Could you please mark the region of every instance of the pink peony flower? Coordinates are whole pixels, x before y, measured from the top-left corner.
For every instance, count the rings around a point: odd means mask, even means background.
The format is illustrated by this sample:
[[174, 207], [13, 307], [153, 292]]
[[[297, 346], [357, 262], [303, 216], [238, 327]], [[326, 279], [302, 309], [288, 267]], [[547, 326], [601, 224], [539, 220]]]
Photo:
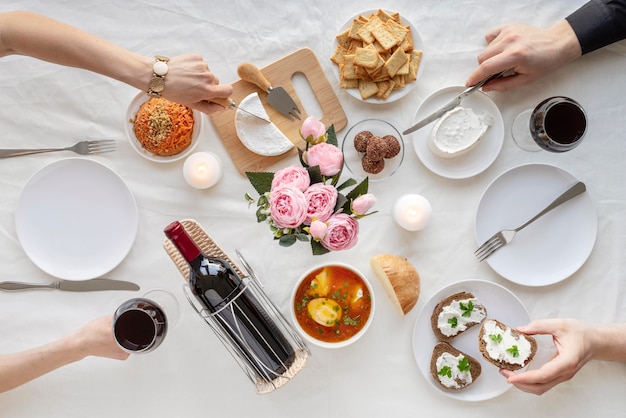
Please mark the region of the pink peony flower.
[[324, 222], [332, 215], [337, 201], [338, 193], [335, 187], [321, 183], [315, 183], [308, 188], [304, 193], [307, 201], [307, 217], [305, 221], [306, 224], [310, 224], [314, 218], [318, 219]]
[[334, 176], [336, 174], [341, 170], [343, 163], [343, 155], [340, 149], [333, 145], [324, 142], [310, 147], [306, 155], [308, 166], [319, 166], [322, 175], [328, 177]]
[[328, 228], [326, 235], [321, 241], [322, 245], [329, 250], [334, 251], [349, 249], [356, 245], [358, 237], [359, 225], [356, 219], [346, 214], [341, 213], [331, 216], [327, 222]]
[[352, 205], [352, 211], [357, 215], [361, 216], [366, 214], [368, 210], [369, 210], [374, 206], [377, 201], [373, 194], [365, 194], [360, 196], [353, 200]]
[[276, 226], [280, 228], [295, 228], [301, 225], [305, 220], [307, 216], [307, 201], [302, 191], [291, 185], [284, 185], [270, 191], [270, 214]]
[[317, 144], [326, 141], [326, 129], [323, 123], [319, 121], [313, 116], [308, 116], [302, 124], [300, 131], [301, 136], [308, 142], [312, 144]]
[[293, 165], [277, 171], [274, 175], [271, 186], [271, 190], [284, 185], [292, 185], [301, 191], [305, 191], [310, 185], [310, 178], [307, 170], [299, 165]]
[[310, 229], [310, 234], [314, 240], [319, 240], [323, 239], [326, 235], [328, 229], [328, 225], [324, 222], [317, 219], [316, 219], [311, 222]]

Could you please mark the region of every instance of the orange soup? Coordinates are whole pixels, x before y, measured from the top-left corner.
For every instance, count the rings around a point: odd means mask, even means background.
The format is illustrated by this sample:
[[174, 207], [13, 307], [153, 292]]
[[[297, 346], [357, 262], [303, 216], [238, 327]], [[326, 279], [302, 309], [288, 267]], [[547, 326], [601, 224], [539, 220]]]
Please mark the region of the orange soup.
[[368, 287], [361, 278], [353, 271], [342, 266], [331, 265], [323, 267], [312, 272], [303, 280], [296, 291], [293, 307], [296, 319], [303, 330], [312, 337], [318, 340], [331, 343], [345, 341], [359, 332], [367, 322], [371, 312], [371, 297]]

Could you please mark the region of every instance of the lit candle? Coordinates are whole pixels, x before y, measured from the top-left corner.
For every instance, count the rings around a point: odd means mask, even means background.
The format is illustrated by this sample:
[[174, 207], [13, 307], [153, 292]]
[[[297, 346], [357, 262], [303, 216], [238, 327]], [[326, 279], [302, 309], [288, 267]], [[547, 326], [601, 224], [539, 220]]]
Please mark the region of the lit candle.
[[222, 169], [222, 164], [220, 159], [216, 154], [205, 152], [198, 152], [189, 156], [186, 160], [183, 167], [183, 175], [188, 184], [195, 188], [202, 189], [208, 188], [214, 185], [221, 180], [223, 174]]
[[399, 198], [395, 203], [393, 209], [393, 216], [398, 225], [409, 231], [417, 231], [423, 229], [429, 221], [432, 210], [431, 206], [428, 200], [422, 196], [417, 194], [408, 194]]

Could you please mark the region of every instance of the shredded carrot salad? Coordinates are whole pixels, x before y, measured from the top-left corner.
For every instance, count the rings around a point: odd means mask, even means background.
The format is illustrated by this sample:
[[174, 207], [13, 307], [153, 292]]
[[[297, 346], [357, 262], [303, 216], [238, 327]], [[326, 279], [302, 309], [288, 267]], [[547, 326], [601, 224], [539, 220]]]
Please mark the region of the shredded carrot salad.
[[140, 107], [133, 122], [135, 135], [143, 148], [152, 153], [159, 156], [172, 156], [180, 153], [190, 146], [194, 122], [192, 110], [187, 107], [160, 97], [154, 97], [143, 103]]

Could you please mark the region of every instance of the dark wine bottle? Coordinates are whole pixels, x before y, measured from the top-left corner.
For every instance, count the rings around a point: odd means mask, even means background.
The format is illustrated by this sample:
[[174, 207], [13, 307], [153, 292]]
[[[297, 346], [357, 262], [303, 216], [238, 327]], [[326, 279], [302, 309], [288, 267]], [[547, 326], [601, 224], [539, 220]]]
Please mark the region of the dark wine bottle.
[[246, 283], [226, 260], [205, 255], [187, 233], [180, 222], [176, 221], [166, 227], [164, 231], [166, 235], [178, 249], [190, 266], [189, 285], [193, 294], [206, 308], [235, 346], [234, 348], [256, 372], [261, 377], [270, 381], [287, 371], [296, 358], [296, 353], [280, 330], [255, 296], [247, 287]]

